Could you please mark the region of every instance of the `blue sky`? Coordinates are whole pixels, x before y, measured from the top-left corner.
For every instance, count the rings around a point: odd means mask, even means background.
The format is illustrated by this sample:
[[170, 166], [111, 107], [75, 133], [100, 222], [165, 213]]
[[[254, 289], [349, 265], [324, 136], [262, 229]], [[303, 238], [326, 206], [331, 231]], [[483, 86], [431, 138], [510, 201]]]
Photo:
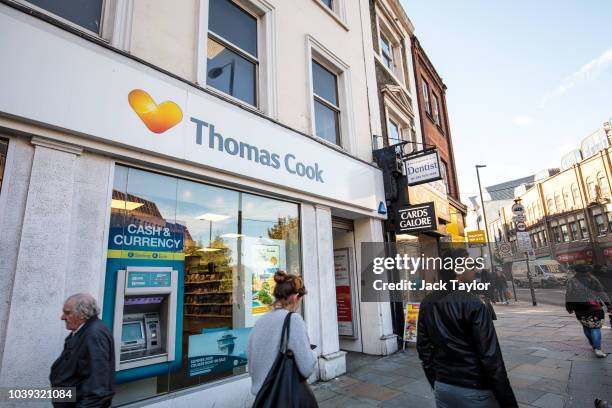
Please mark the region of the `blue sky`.
[[481, 170], [482, 185], [489, 185], [528, 175], [548, 167], [559, 167], [561, 156], [570, 150], [579, 147], [580, 140], [600, 127], [612, 114], [612, 0], [524, 0], [502, 1], [468, 0], [400, 0], [415, 27], [416, 35], [447, 86], [447, 100], [462, 200], [478, 192], [474, 164], [486, 164], [487, 168]]

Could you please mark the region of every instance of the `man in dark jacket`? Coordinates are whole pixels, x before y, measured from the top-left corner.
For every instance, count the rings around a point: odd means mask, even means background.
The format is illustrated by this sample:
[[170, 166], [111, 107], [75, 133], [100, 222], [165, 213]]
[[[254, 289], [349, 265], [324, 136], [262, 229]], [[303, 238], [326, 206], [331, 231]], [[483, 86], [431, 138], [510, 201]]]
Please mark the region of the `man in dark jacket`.
[[[518, 405], [509, 382], [489, 307], [477, 296], [466, 291], [434, 291], [425, 297], [420, 306], [417, 334], [417, 351], [427, 378], [435, 392], [437, 408], [451, 407], [455, 408], [468, 407], [493, 408], [497, 407], [512, 408]], [[455, 278], [461, 282], [470, 282], [473, 278], [475, 271], [466, 270], [463, 274], [455, 274], [454, 270], [441, 270], [440, 275], [445, 282]], [[453, 249], [443, 256], [455, 259], [469, 256], [465, 249]]]
[[54, 402], [54, 407], [66, 408], [70, 407], [81, 408], [103, 408], [110, 407], [114, 393], [115, 354], [112, 334], [98, 317], [99, 309], [95, 299], [90, 294], [77, 294], [68, 298], [65, 302], [61, 319], [65, 321], [66, 327], [71, 332], [65, 340], [64, 348], [60, 356], [52, 365], [50, 376], [51, 387], [76, 387], [76, 402]]

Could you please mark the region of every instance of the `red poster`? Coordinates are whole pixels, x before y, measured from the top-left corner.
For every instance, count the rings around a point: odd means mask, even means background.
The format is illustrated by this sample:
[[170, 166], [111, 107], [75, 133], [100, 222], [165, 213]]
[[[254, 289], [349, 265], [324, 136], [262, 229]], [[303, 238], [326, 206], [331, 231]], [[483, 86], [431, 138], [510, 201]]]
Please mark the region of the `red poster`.
[[350, 294], [350, 286], [337, 286], [336, 289], [337, 311], [337, 315], [338, 321], [345, 322], [352, 322], [352, 310]]

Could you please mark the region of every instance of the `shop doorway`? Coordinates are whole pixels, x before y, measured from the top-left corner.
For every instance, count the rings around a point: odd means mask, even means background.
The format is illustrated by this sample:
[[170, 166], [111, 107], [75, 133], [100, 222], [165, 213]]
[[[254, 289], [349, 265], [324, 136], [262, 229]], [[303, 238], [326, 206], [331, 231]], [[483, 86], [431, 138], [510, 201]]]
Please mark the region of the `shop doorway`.
[[360, 318], [358, 284], [358, 275], [356, 269], [356, 249], [353, 220], [339, 217], [332, 217], [332, 224], [336, 293], [337, 314], [340, 342], [340, 348], [344, 350], [361, 352], [363, 348], [360, 339]]

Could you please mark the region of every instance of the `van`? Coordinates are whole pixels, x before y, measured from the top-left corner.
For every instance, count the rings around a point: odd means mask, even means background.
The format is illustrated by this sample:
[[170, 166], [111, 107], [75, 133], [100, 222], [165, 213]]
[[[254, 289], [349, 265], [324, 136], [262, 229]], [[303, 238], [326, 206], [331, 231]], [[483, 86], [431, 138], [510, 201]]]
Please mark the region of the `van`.
[[[567, 269], [555, 260], [535, 260], [529, 262], [529, 269], [534, 287], [555, 287], [564, 286], [567, 280]], [[527, 274], [527, 262], [523, 260], [512, 262], [512, 275], [515, 285], [522, 287], [529, 285], [529, 280]]]

